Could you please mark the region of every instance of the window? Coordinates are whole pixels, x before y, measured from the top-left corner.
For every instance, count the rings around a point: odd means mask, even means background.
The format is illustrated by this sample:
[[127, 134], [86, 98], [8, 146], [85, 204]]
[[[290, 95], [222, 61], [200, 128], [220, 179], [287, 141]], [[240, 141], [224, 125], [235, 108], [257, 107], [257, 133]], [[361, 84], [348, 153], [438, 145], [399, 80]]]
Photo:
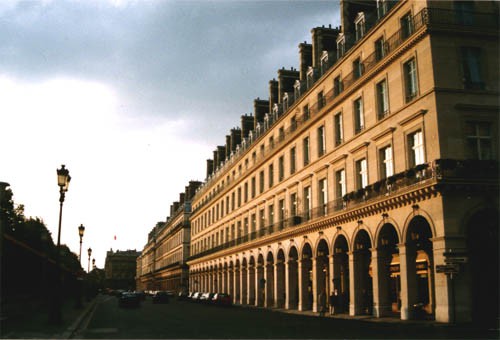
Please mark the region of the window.
[[284, 225], [285, 215], [285, 204], [284, 199], [280, 199], [278, 203], [279, 203], [278, 207], [279, 209], [278, 214], [279, 212], [279, 226], [280, 230], [283, 229]]
[[343, 91], [343, 87], [342, 82], [340, 75], [334, 78], [334, 95], [337, 96]]
[[336, 171], [335, 176], [336, 183], [335, 184], [336, 198], [339, 199], [343, 197], [346, 193], [346, 184], [345, 171], [346, 170], [343, 169]]
[[329, 64], [329, 56], [327, 51], [323, 51], [322, 56], [321, 54], [320, 67], [321, 75], [322, 75], [328, 70]]
[[263, 143], [260, 147], [260, 153], [261, 157], [264, 155], [265, 151], [265, 146]]
[[264, 170], [260, 171], [259, 176], [259, 193], [263, 193], [264, 191], [264, 171], [262, 171]]
[[408, 13], [400, 19], [402, 40], [403, 39], [405, 39], [409, 37], [414, 31], [413, 20], [411, 14], [412, 13]]
[[279, 172], [278, 177], [279, 177], [279, 181], [282, 181], [284, 178], [284, 156], [280, 156], [278, 160], [279, 170], [278, 168]]
[[377, 15], [379, 19], [383, 17], [387, 12], [387, 1], [385, 0], [377, 0]]
[[232, 201], [231, 199], [231, 210], [234, 211], [235, 207], [235, 193], [233, 190], [231, 197]]
[[269, 188], [271, 188], [274, 184], [274, 167], [272, 163], [271, 163], [268, 168], [268, 176], [269, 174], [268, 180]]
[[294, 174], [296, 170], [296, 148], [294, 147], [293, 146], [290, 150], [290, 174]]
[[309, 154], [309, 137], [305, 137], [303, 140], [303, 162], [304, 166], [308, 165], [310, 161]]
[[251, 215], [251, 221], [250, 232], [253, 233], [256, 231], [256, 215], [255, 213]]
[[288, 93], [285, 93], [284, 97], [283, 95], [283, 112], [284, 112], [288, 109], [289, 105], [289, 102]]
[[304, 217], [306, 221], [310, 219], [312, 217], [310, 216], [311, 210], [311, 188], [312, 187], [308, 186], [304, 188], [303, 195], [303, 205]]
[[274, 138], [272, 135], [269, 139], [269, 145], [270, 149], [274, 148]]
[[322, 215], [326, 215], [328, 213], [327, 209], [328, 205], [327, 184], [327, 180], [328, 179], [324, 178], [320, 180], [319, 180], [318, 184], [319, 192], [319, 198], [318, 196], [319, 201], [318, 204], [320, 208], [320, 211]]
[[248, 182], [245, 182], [244, 185], [243, 200], [245, 204], [248, 200]]
[[386, 54], [386, 51], [385, 42], [383, 38], [381, 38], [375, 41], [375, 56], [377, 61], [383, 59]]
[[365, 20], [364, 13], [362, 12], [358, 14], [360, 16], [356, 19], [355, 23], [356, 39], [356, 41], [361, 39], [364, 36], [365, 32]]
[[393, 167], [392, 150], [392, 146], [388, 146], [383, 148], [379, 151], [380, 167], [381, 178], [387, 178], [393, 175], [394, 174]]
[[308, 89], [311, 88], [315, 81], [314, 73], [314, 69], [313, 67], [309, 67], [306, 76], [306, 84]]
[[457, 24], [461, 25], [465, 25], [469, 26], [474, 24], [474, 2], [472, 1], [455, 1], [454, 0], [453, 5], [455, 11], [455, 15], [457, 22]]
[[263, 207], [261, 210], [260, 208], [259, 214], [260, 218], [259, 219], [259, 229], [263, 229], [265, 224], [265, 212]]
[[305, 121], [309, 119], [310, 115], [309, 109], [308, 105], [304, 105], [303, 108], [303, 120]]
[[406, 102], [413, 100], [417, 95], [417, 76], [416, 63], [414, 58], [413, 58], [407, 62], [403, 65], [404, 71], [405, 90]]
[[325, 99], [323, 93], [323, 91], [320, 91], [317, 95], [317, 100], [318, 110], [322, 109], [324, 107], [325, 103]]
[[480, 48], [474, 47], [462, 47], [462, 60], [463, 80], [465, 89], [484, 89], [484, 84], [482, 80], [481, 73], [481, 52]]
[[280, 142], [284, 140], [285, 136], [284, 127], [280, 127], [279, 130], [279, 140]]
[[387, 88], [387, 81], [383, 80], [376, 85], [377, 107], [378, 115], [379, 119], [381, 119], [388, 115], [389, 111], [389, 107], [388, 102], [389, 100]]
[[294, 96], [296, 101], [300, 96], [301, 94], [301, 89], [300, 82], [301, 81], [297, 80], [294, 85]]
[[343, 122], [342, 113], [340, 112], [334, 116], [334, 118], [335, 146], [337, 146], [343, 143]]
[[367, 162], [365, 158], [364, 158], [357, 161], [356, 162], [356, 181], [357, 189], [361, 189], [365, 187], [368, 183]]
[[363, 65], [361, 62], [360, 58], [357, 58], [353, 63], [353, 73], [355, 80], [363, 75]]
[[274, 206], [272, 203], [268, 208], [268, 224], [269, 226], [273, 226], [274, 224]]
[[322, 124], [317, 130], [317, 135], [318, 141], [317, 139], [318, 145], [318, 157], [320, 157], [324, 155], [326, 151], [326, 147], [325, 132], [324, 126]]
[[466, 159], [473, 159], [486, 160], [493, 159], [492, 141], [491, 130], [491, 123], [487, 122], [466, 122], [465, 128], [466, 148]]
[[251, 198], [254, 198], [256, 194], [256, 179], [257, 178], [253, 177], [251, 179]]
[[241, 187], [238, 187], [237, 192], [237, 207], [240, 207], [241, 205]]
[[290, 196], [290, 213], [292, 217], [295, 216], [297, 216], [297, 195], [296, 193], [292, 193]]
[[339, 59], [343, 57], [345, 53], [345, 37], [341, 32], [338, 37], [336, 43], [337, 41], [337, 59]]
[[360, 132], [364, 129], [364, 120], [363, 107], [362, 98], [359, 98], [354, 101], [353, 107], [354, 105], [354, 114], [355, 132], [356, 134]]
[[416, 132], [408, 135], [409, 159], [409, 163], [410, 167], [413, 167], [420, 164], [423, 164], [425, 161], [424, 153], [423, 134], [421, 130]]

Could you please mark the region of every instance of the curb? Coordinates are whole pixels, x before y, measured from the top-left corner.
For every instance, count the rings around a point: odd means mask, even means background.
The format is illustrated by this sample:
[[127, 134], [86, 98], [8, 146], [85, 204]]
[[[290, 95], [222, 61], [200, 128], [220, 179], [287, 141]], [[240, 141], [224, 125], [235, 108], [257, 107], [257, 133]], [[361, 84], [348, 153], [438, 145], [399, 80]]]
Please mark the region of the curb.
[[97, 297], [95, 297], [85, 308], [84, 310], [74, 322], [62, 333], [61, 338], [64, 339], [70, 339], [87, 315], [95, 308], [97, 301]]

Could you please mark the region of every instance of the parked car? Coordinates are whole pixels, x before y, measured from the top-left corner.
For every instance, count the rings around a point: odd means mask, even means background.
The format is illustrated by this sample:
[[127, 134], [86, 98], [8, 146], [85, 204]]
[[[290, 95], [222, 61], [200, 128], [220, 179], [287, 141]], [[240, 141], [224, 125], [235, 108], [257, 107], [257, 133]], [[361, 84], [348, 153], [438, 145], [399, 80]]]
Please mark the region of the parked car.
[[154, 304], [159, 303], [169, 303], [169, 295], [167, 292], [163, 291], [159, 291], [152, 297], [152, 301]]
[[143, 291], [134, 291], [134, 295], [135, 293], [141, 300], [145, 300], [146, 297], [146, 293]]
[[182, 292], [179, 292], [178, 296], [178, 300], [179, 300], [183, 301], [189, 299], [192, 294], [191, 292], [186, 292], [180, 291]]
[[207, 293], [203, 293], [199, 299], [200, 302], [205, 303], [211, 303], [214, 295], [214, 293], [205, 292]]
[[168, 290], [166, 292], [169, 297], [174, 297], [176, 295], [175, 292], [176, 291]]
[[118, 297], [118, 301], [119, 307], [136, 307], [134, 308], [140, 307], [141, 298], [136, 294], [132, 292], [124, 292]]
[[221, 293], [217, 293], [213, 296], [212, 301], [215, 305], [226, 306], [231, 306], [232, 304], [232, 300], [230, 295], [229, 294]]
[[200, 292], [194, 292], [192, 296], [191, 295], [191, 300], [197, 302], [198, 302], [200, 297], [201, 297], [202, 293]]

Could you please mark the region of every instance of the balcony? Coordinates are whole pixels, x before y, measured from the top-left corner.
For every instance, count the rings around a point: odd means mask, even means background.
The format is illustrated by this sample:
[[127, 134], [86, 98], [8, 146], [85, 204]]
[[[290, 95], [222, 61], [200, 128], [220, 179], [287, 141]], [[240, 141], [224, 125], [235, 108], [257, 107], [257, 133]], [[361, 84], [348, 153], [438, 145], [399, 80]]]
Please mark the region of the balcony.
[[190, 261], [208, 255], [274, 234], [293, 229], [306, 223], [339, 214], [345, 211], [355, 209], [382, 199], [389, 199], [405, 191], [422, 187], [431, 184], [436, 184], [441, 187], [447, 184], [459, 182], [473, 184], [480, 182], [488, 183], [493, 182], [498, 184], [498, 161], [438, 159], [433, 162], [421, 164], [412, 168], [371, 184], [362, 189], [348, 193], [344, 197], [333, 200], [323, 205], [302, 212], [261, 228], [256, 231], [203, 251], [190, 257]]

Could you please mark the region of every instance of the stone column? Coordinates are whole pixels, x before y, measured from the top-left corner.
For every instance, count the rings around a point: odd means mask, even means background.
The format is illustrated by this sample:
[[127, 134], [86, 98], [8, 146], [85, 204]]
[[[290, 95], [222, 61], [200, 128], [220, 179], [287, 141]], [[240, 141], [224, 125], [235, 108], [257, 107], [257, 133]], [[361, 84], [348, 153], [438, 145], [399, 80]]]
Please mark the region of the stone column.
[[290, 305], [291, 289], [290, 280], [289, 265], [289, 261], [285, 261], [284, 264], [284, 269], [285, 289], [285, 306], [284, 304], [285, 309], [290, 309]]
[[305, 305], [307, 290], [308, 289], [304, 288], [304, 284], [307, 285], [306, 280], [304, 277], [302, 270], [302, 260], [300, 259], [301, 260], [297, 260], [298, 267], [297, 272], [298, 270], [298, 293], [299, 291], [298, 297], [299, 301], [298, 302], [298, 310], [301, 311], [305, 310]]
[[413, 317], [412, 308], [413, 305], [416, 301], [416, 288], [415, 284], [416, 282], [415, 278], [416, 274], [415, 251], [411, 249], [405, 244], [399, 244], [400, 269], [401, 289], [401, 320], [408, 320]]
[[318, 300], [318, 294], [321, 292], [318, 292], [318, 281], [317, 283], [318, 277], [318, 271], [317, 264], [318, 262], [316, 257], [312, 257], [312, 276], [313, 274], [312, 283], [312, 290], [313, 302], [312, 308], [313, 312], [317, 312], [319, 311]]
[[349, 288], [350, 296], [349, 311], [349, 315], [353, 316], [359, 314], [359, 307], [356, 306], [359, 304], [358, 292], [356, 291], [357, 285], [355, 271], [356, 267], [354, 253], [352, 252], [348, 252], [349, 270], [349, 284], [350, 282]]
[[[379, 252], [376, 248], [372, 248], [371, 251], [372, 282], [373, 284], [373, 312], [374, 316], [379, 317], [387, 315], [387, 279], [384, 275], [383, 269], [384, 259], [383, 252]], [[381, 256], [379, 259], [379, 255]]]

